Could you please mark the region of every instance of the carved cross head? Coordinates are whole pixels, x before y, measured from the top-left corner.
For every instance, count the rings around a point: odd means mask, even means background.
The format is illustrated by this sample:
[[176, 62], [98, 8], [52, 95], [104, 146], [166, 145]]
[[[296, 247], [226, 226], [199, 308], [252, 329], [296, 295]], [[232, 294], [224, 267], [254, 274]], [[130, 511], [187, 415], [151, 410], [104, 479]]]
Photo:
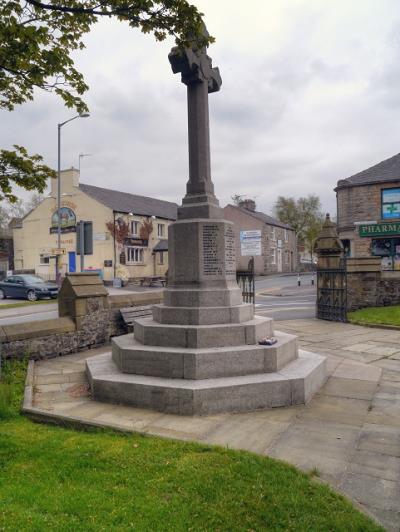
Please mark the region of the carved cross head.
[[[199, 48], [194, 44], [190, 47], [173, 47], [168, 57], [172, 68], [173, 73], [181, 73], [182, 82], [187, 85], [202, 82], [208, 83], [208, 93], [219, 91], [222, 81], [218, 67], [212, 67], [212, 59], [206, 53], [206, 48]], [[204, 25], [203, 33], [208, 34]]]

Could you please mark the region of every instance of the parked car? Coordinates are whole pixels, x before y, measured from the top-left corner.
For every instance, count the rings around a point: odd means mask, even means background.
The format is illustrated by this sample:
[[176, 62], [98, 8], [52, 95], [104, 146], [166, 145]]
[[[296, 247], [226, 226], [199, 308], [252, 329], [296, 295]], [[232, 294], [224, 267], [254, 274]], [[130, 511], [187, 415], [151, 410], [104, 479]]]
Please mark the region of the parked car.
[[39, 299], [48, 297], [54, 299], [58, 297], [58, 288], [56, 284], [50, 282], [46, 282], [38, 276], [25, 274], [23, 275], [16, 275], [10, 276], [0, 282], [0, 299], [4, 299], [8, 297], [28, 299], [30, 301], [35, 301]]

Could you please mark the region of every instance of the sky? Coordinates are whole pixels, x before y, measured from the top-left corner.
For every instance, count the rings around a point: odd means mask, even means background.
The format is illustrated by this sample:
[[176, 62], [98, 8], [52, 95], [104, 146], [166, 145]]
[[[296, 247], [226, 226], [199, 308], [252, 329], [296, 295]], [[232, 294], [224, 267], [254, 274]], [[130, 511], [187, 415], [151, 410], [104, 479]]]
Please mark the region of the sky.
[[[207, 51], [222, 75], [222, 91], [209, 95], [212, 174], [216, 194], [223, 207], [237, 194], [255, 199], [258, 210], [271, 213], [278, 195], [295, 198], [316, 193], [321, 199], [323, 211], [336, 214], [335, 188], [336, 182], [400, 152], [400, 3], [396, 0], [250, 0], [199, 0], [193, 2], [203, 14], [208, 30], [217, 40]], [[160, 43], [120, 22], [105, 20], [97, 24], [85, 39], [86, 49], [75, 54], [75, 64], [84, 75], [90, 87], [85, 99], [90, 109], [90, 118], [76, 120], [62, 128], [62, 168], [78, 167], [78, 153], [92, 153], [81, 160], [81, 182], [177, 202], [183, 197], [188, 174], [186, 88], [172, 72], [167, 57], [173, 42], [172, 38]], [[35, 100], [11, 112], [0, 111], [0, 146], [7, 149], [13, 144], [23, 144], [30, 152], [42, 153], [48, 165], [57, 166], [57, 124], [73, 116], [53, 94], [37, 92]]]

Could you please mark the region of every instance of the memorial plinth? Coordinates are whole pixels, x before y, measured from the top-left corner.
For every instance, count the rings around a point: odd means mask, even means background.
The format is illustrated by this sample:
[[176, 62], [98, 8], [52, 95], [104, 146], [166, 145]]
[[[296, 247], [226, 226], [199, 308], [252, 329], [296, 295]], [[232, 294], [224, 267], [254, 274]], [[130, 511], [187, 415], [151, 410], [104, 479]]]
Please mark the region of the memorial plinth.
[[[87, 359], [87, 371], [93, 395], [96, 400], [127, 404], [181, 415], [203, 415], [227, 411], [240, 411], [305, 403], [325, 381], [325, 357], [299, 350], [295, 336], [274, 331], [272, 318], [254, 316], [254, 304], [242, 303], [242, 294], [236, 282], [235, 246], [233, 224], [223, 219], [211, 178], [209, 134], [208, 93], [220, 90], [221, 80], [218, 69], [212, 67], [210, 58], [195, 46], [187, 49], [174, 48], [169, 57], [173, 71], [181, 73], [183, 83], [187, 85], [189, 150], [189, 177], [186, 194], [178, 211], [178, 220], [169, 227], [169, 264], [168, 285], [164, 292], [164, 303], [153, 307], [153, 317], [137, 319], [134, 323], [134, 334], [113, 338], [112, 353]], [[271, 346], [259, 345], [260, 339], [274, 335], [278, 342]]]

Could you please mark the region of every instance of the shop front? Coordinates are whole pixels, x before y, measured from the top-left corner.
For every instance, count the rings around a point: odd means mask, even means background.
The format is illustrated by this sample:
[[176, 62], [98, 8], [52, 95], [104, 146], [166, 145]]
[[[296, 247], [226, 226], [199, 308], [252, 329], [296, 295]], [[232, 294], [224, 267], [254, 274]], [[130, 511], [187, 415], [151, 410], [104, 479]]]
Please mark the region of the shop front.
[[400, 223], [378, 223], [374, 224], [365, 224], [359, 226], [359, 234], [360, 238], [366, 238], [370, 239], [370, 255], [376, 257], [381, 257], [381, 266], [383, 271], [400, 271]]

